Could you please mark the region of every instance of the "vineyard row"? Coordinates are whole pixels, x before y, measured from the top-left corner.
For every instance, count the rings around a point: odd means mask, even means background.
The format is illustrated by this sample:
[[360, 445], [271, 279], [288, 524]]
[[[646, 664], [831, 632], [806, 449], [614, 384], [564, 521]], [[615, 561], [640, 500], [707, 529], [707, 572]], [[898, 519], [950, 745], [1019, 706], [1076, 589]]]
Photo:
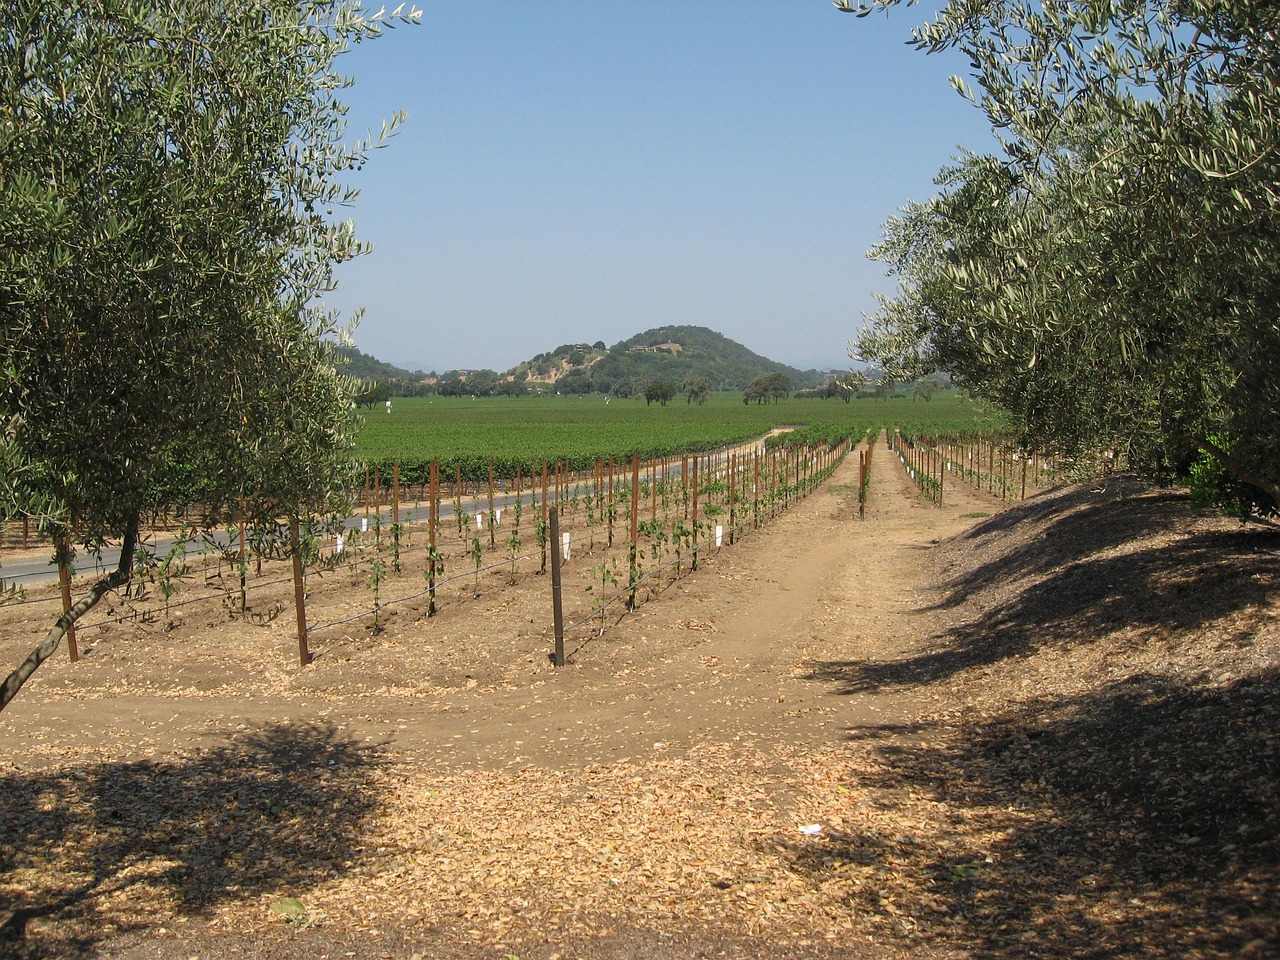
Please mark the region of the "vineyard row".
[[984, 435], [928, 437], [895, 430], [887, 435], [887, 446], [898, 455], [909, 476], [928, 498], [941, 506], [946, 477], [952, 476], [979, 490], [998, 496], [1003, 500], [1026, 498], [1028, 488], [1037, 489], [1056, 482], [1058, 473], [1056, 461], [1035, 451], [1023, 451], [997, 437], [988, 437]]
[[[376, 634], [388, 607], [417, 602], [424, 618], [434, 617], [449, 597], [479, 594], [481, 577], [502, 572], [514, 583], [531, 565], [544, 575], [550, 561], [591, 558], [586, 570], [592, 609], [570, 613], [568, 626], [556, 631], [561, 652], [564, 634], [598, 617], [601, 627], [610, 608], [622, 602], [631, 611], [663, 579], [696, 569], [701, 554], [731, 545], [746, 532], [758, 528], [812, 490], [845, 457], [855, 438], [824, 438], [816, 443], [659, 458], [642, 464], [637, 455], [628, 465], [599, 460], [588, 472], [547, 464], [531, 479], [520, 472], [505, 481], [492, 478], [467, 493], [458, 481], [445, 490], [437, 468], [429, 468], [425, 488], [413, 492], [401, 488], [394, 467], [389, 489], [371, 478], [366, 516], [340, 522], [334, 518], [279, 521], [274, 527], [228, 530], [224, 539], [179, 540], [161, 557], [156, 550], [140, 557], [143, 574], [100, 620], [78, 626], [81, 632], [123, 623], [160, 623], [165, 631], [177, 628], [187, 608], [199, 603], [220, 603], [230, 616], [261, 624], [279, 618], [289, 605], [281, 595], [291, 580], [297, 618], [299, 663], [308, 663], [311, 636], [353, 621], [368, 621]], [[325, 600], [324, 581], [335, 576], [368, 589], [369, 607], [356, 613], [338, 612]], [[378, 490], [391, 495], [384, 515]], [[68, 636], [73, 660], [78, 656], [75, 635]], [[253, 593], [275, 599], [250, 605]], [[190, 547], [204, 555], [192, 563]]]

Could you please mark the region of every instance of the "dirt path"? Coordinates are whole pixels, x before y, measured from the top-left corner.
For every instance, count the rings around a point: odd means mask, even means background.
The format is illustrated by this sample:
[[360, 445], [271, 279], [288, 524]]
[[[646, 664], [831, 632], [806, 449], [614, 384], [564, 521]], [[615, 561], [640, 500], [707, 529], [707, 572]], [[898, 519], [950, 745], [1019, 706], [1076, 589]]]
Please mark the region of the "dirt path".
[[872, 494], [866, 520], [858, 521], [855, 491], [857, 459], [847, 460], [826, 488], [794, 508], [763, 535], [741, 543], [674, 588], [675, 595], [645, 607], [580, 656], [581, 663], [556, 706], [572, 715], [584, 709], [589, 716], [616, 705], [619, 691], [638, 698], [643, 709], [617, 712], [634, 720], [631, 727], [595, 735], [606, 750], [626, 753], [638, 734], [677, 751], [708, 740], [731, 740], [757, 748], [830, 745], [839, 730], [911, 709], [889, 692], [849, 699], [808, 678], [811, 662], [893, 658], [918, 634], [918, 610], [929, 588], [923, 556], [933, 544], [973, 521], [958, 519], [959, 514], [994, 511], [994, 502], [968, 489], [947, 489], [948, 507], [941, 510], [920, 499], [894, 457], [881, 445], [873, 459]]
[[[62, 749], [73, 749], [75, 739], [61, 732], [94, 730], [93, 743], [115, 757], [135, 746], [134, 756], [161, 756], [171, 747], [212, 746], [246, 728], [271, 723], [323, 722], [361, 740], [382, 743], [407, 760], [432, 762], [443, 769], [516, 768], [532, 764], [561, 770], [631, 757], [660, 741], [672, 753], [726, 738], [756, 746], [829, 743], [832, 731], [910, 711], [912, 705], [887, 692], [846, 698], [807, 678], [811, 661], [888, 660], [909, 649], [920, 631], [920, 606], [929, 599], [927, 553], [939, 541], [1001, 507], [999, 501], [959, 483], [946, 487], [943, 509], [923, 500], [882, 441], [873, 458], [871, 494], [865, 520], [857, 520], [855, 457], [845, 461], [825, 488], [790, 509], [763, 532], [754, 532], [731, 549], [703, 556], [702, 570], [677, 582], [598, 638], [570, 639], [570, 668], [558, 673], [547, 668], [535, 650], [523, 658], [525, 670], [487, 679], [477, 670], [434, 685], [428, 697], [417, 687], [401, 693], [361, 677], [335, 677], [321, 658], [316, 679], [300, 675], [282, 697], [272, 696], [270, 673], [256, 679], [226, 663], [224, 678], [208, 677], [212, 665], [189, 664], [175, 677], [156, 676], [153, 696], [144, 688], [113, 696], [111, 680], [90, 676], [67, 698], [72, 669], [56, 662], [44, 668], [52, 695], [41, 695], [36, 680], [0, 725], [0, 750], [11, 757], [23, 741], [56, 739]], [[215, 686], [216, 696], [175, 697], [165, 685], [209, 687], [218, 678], [240, 686]], [[104, 654], [117, 658], [118, 676], [148, 669], [104, 642]], [[437, 645], [428, 644], [420, 657], [431, 658]]]
[[[96, 944], [102, 956], [229, 956], [246, 947], [243, 930], [254, 929], [280, 957], [336, 950], [351, 956], [715, 956], [899, 956], [869, 935], [864, 919], [842, 915], [838, 891], [814, 889], [794, 867], [806, 823], [828, 831], [832, 790], [874, 799], [851, 781], [838, 782], [818, 761], [844, 749], [852, 729], [909, 730], [922, 694], [883, 689], [854, 696], [825, 678], [824, 665], [903, 657], [932, 632], [930, 551], [941, 540], [1001, 508], [999, 502], [960, 484], [947, 485], [942, 509], [922, 500], [882, 441], [875, 451], [868, 516], [857, 519], [855, 458], [846, 461], [827, 485], [730, 549], [704, 557], [701, 570], [673, 584], [598, 638], [573, 641], [570, 667], [557, 672], [547, 664], [540, 583], [475, 601], [464, 619], [397, 623], [378, 640], [349, 635], [332, 640], [307, 672], [256, 663], [251, 640], [185, 647], [117, 632], [78, 667], [50, 663], [0, 720], [0, 774], [35, 791], [32, 810], [56, 797], [78, 810], [91, 783], [95, 792], [89, 824], [67, 824], [58, 842], [81, 843], [80, 866], [10, 875], [8, 896], [39, 906], [100, 854], [109, 863], [79, 898], [26, 927], [25, 936], [49, 957]], [[268, 907], [285, 893], [306, 903], [306, 922], [283, 928]], [[107, 814], [125, 823], [143, 817], [147, 840], [100, 837]], [[288, 644], [288, 625], [277, 624], [255, 635], [276, 650]], [[119, 883], [122, 861], [155, 878]], [[227, 817], [236, 830], [219, 840], [216, 825]], [[260, 795], [266, 815], [244, 822]], [[139, 771], [146, 772], [146, 802], [137, 799]], [[235, 799], [212, 800], [231, 783]], [[22, 647], [6, 640], [6, 662]]]

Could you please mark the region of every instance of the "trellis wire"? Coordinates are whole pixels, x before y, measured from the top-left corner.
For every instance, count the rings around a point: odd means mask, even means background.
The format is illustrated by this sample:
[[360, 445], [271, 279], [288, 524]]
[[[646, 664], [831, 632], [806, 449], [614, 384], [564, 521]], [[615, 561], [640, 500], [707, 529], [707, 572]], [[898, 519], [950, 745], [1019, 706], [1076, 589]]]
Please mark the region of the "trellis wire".
[[[509, 555], [500, 560], [473, 570], [451, 575], [436, 581], [435, 587], [438, 591], [441, 586], [509, 565], [513, 561]], [[308, 634], [328, 628], [355, 621], [374, 614], [374, 608], [370, 608], [340, 619], [308, 627]], [[429, 587], [408, 595], [384, 602], [378, 606], [378, 610], [423, 597], [431, 592]], [[518, 555], [514, 560], [518, 561], [539, 557], [539, 552]]]

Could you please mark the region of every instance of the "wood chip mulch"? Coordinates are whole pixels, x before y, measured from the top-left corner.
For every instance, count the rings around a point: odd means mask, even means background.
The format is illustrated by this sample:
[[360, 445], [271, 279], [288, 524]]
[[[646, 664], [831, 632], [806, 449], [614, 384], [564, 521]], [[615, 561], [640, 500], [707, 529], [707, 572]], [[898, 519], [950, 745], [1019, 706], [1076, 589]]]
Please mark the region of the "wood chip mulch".
[[1118, 477], [1045, 495], [985, 520], [935, 550], [934, 633], [898, 659], [805, 664], [810, 676], [849, 696], [895, 690], [914, 697], [915, 713], [851, 730], [829, 747], [749, 747], [713, 738], [678, 754], [656, 741], [622, 762], [569, 769], [458, 770], [405, 760], [323, 724], [262, 726], [225, 747], [176, 750], [158, 760], [46, 756], [37, 770], [14, 756], [0, 761], [0, 954], [25, 960], [79, 955], [128, 956], [144, 932], [148, 957], [231, 956], [246, 942], [282, 955], [389, 956], [594, 957], [590, 943], [676, 943], [691, 930], [721, 932], [692, 955], [1100, 958], [1280, 957], [1280, 530], [1195, 510], [1183, 495]]

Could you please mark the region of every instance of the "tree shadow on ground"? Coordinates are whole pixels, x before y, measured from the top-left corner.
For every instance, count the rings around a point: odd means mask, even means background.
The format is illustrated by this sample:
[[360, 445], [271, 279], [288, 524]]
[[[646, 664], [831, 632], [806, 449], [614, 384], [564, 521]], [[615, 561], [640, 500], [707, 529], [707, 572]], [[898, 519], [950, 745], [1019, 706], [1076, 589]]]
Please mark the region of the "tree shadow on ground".
[[[961, 719], [924, 717], [908, 724], [864, 726], [846, 732], [869, 767], [847, 789], [872, 788], [880, 811], [849, 810], [848, 824], [812, 849], [793, 846], [795, 867], [826, 883], [832, 862], [856, 863], [870, 854], [876, 867], [853, 904], [896, 924], [909, 913], [924, 935], [996, 960], [1088, 958], [1280, 957], [1280, 673], [1270, 656], [1280, 575], [1280, 533], [1274, 527], [1194, 523], [1181, 496], [1162, 492], [1092, 502], [1080, 488], [1010, 510], [952, 543], [971, 553], [932, 613], [960, 609], [964, 620], [923, 642], [920, 651], [893, 662], [849, 661], [812, 663], [807, 675], [845, 695], [890, 689], [930, 691], [972, 668], [990, 668], [993, 683], [973, 682]], [[1071, 653], [1104, 644], [1088, 662], [1110, 679], [1059, 685], [1075, 691], [1007, 701], [1021, 670], [1070, 669]], [[1020, 662], [1042, 651], [1048, 656], [1025, 667]], [[1165, 661], [1179, 672], [1161, 675]]]
[[[990, 958], [1091, 958], [1280, 957], [1280, 670], [1225, 686], [1200, 688], [1143, 675], [1079, 697], [1024, 705], [955, 728], [942, 725], [904, 742], [898, 732], [870, 726], [849, 731], [850, 738], [868, 742], [876, 760], [869, 778], [850, 785], [851, 791], [870, 786], [894, 795], [924, 798], [929, 819], [910, 835], [875, 835], [878, 824], [873, 816], [863, 830], [832, 835], [818, 855], [796, 856], [797, 867], [823, 882], [833, 863], [872, 855], [900, 875], [925, 878], [914, 892], [913, 911], [926, 934]], [[875, 911], [881, 906], [876, 895], [858, 906]]]
[[[960, 543], [979, 547], [991, 543], [1001, 544], [1001, 555], [975, 572], [973, 577], [952, 583], [950, 603], [960, 603], [971, 592], [989, 584], [1054, 570], [1092, 555], [1161, 532], [1186, 528], [1191, 499], [1185, 490], [1153, 489], [1148, 481], [1128, 475], [1115, 475], [1093, 484], [1081, 484], [1055, 489], [1010, 507], [978, 523], [955, 538]], [[1013, 549], [1006, 549], [1011, 534], [1028, 527], [1039, 529], [1036, 537]]]
[[[1095, 531], [1075, 531], [1076, 548], [1049, 552], [1051, 560], [1040, 559], [1027, 546], [948, 581], [946, 599], [926, 612], [957, 605], [971, 595], [988, 591], [1000, 594], [981, 614], [933, 639], [918, 653], [895, 661], [828, 661], [809, 664], [808, 678], [835, 684], [838, 693], [857, 694], [886, 688], [923, 686], [944, 680], [963, 670], [1032, 654], [1040, 649], [1092, 643], [1124, 628], [1131, 643], [1221, 622], [1246, 609], [1262, 610], [1271, 602], [1280, 586], [1280, 530], [1241, 527], [1192, 533], [1129, 552], [1098, 556], [1078, 542], [1097, 544]], [[1220, 639], [1223, 644], [1250, 644], [1251, 628], [1242, 625]], [[1097, 524], [1109, 541], [1113, 524], [1104, 517]], [[1024, 586], [1018, 582], [1026, 576], [1034, 581]], [[1068, 553], [1085, 559], [1065, 561]]]
[[79, 766], [38, 774], [9, 769], [0, 776], [0, 878], [0, 953], [21, 960], [82, 956], [108, 937], [182, 916], [203, 916], [224, 902], [295, 894], [299, 889], [353, 867], [361, 858], [361, 835], [381, 801], [374, 774], [381, 763], [377, 749], [342, 736], [331, 724], [278, 725], [237, 736], [228, 746], [181, 758]]

